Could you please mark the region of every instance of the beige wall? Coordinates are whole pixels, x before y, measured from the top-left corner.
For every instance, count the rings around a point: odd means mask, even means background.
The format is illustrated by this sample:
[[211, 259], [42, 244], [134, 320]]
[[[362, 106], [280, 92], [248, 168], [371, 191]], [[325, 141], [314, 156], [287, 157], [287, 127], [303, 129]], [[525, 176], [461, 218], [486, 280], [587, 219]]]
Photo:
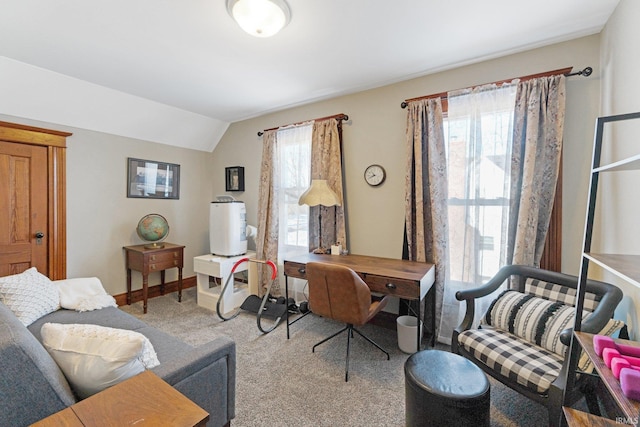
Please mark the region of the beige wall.
[[[636, 72], [640, 67], [640, 57], [637, 52], [640, 28], [637, 24], [640, 17], [640, 2], [633, 0], [621, 0], [602, 33], [600, 53], [600, 61], [602, 72], [601, 99], [601, 115], [621, 114], [640, 111], [640, 83]], [[640, 254], [640, 223], [637, 218], [640, 205], [638, 194], [638, 182], [640, 182], [640, 172], [634, 171], [614, 174], [601, 174], [598, 201], [597, 225], [594, 231], [594, 243], [591, 251], [598, 252]], [[605, 133], [603, 148], [603, 158], [614, 160], [633, 154], [640, 154], [640, 119], [634, 122], [610, 128], [614, 131]], [[595, 269], [589, 273], [595, 277], [603, 277], [616, 283], [624, 290], [625, 298], [617, 315], [631, 325], [633, 337], [638, 338], [638, 328], [637, 307], [640, 307], [640, 288]]]
[[[568, 92], [564, 163], [565, 191], [563, 235], [563, 271], [577, 273], [583, 228], [593, 123], [599, 111], [600, 78], [599, 61], [600, 35], [587, 37], [346, 96], [303, 106], [232, 124], [212, 154], [106, 134], [1, 115], [2, 120], [74, 132], [68, 141], [67, 159], [68, 255], [68, 276], [73, 277], [95, 275], [101, 279], [110, 293], [119, 294], [125, 292], [125, 273], [122, 246], [141, 243], [134, 231], [137, 221], [145, 214], [155, 212], [166, 216], [172, 228], [168, 241], [185, 245], [185, 277], [193, 275], [192, 257], [208, 252], [208, 204], [217, 194], [224, 194], [224, 166], [245, 166], [245, 193], [232, 193], [235, 197], [246, 202], [249, 224], [255, 224], [257, 216], [258, 182], [262, 144], [256, 133], [262, 129], [342, 112], [351, 117], [344, 127], [344, 148], [346, 195], [351, 252], [356, 253], [397, 258], [401, 256], [404, 218], [404, 136], [406, 113], [399, 105], [404, 99], [513, 77], [571, 66], [577, 69], [593, 65], [594, 73], [590, 78], [575, 77], [568, 79]], [[126, 157], [135, 157], [181, 164], [181, 196], [179, 201], [127, 199], [125, 193]], [[363, 181], [363, 171], [370, 163], [379, 163], [387, 169], [387, 180], [380, 188], [371, 188]], [[134, 272], [134, 289], [140, 288], [141, 278]], [[157, 274], [150, 278], [151, 285], [160, 282]], [[166, 279], [175, 280], [175, 272], [169, 271]]]
[[[109, 294], [123, 294], [126, 290], [126, 274], [122, 246], [143, 243], [134, 230], [140, 218], [149, 213], [157, 213], [166, 217], [171, 227], [167, 241], [185, 245], [185, 266], [183, 273], [185, 277], [193, 276], [193, 257], [208, 252], [208, 213], [213, 175], [210, 170], [210, 153], [180, 148], [97, 132], [0, 115], [0, 120], [72, 132], [72, 136], [67, 139], [67, 270], [68, 277], [98, 276]], [[157, 200], [126, 198], [127, 157], [139, 158], [181, 164], [180, 200]], [[141, 289], [141, 275], [133, 272], [133, 289]], [[177, 280], [177, 269], [170, 269], [166, 274], [167, 281]], [[152, 273], [150, 277], [150, 286], [160, 282], [159, 273]]]
[[[400, 103], [405, 99], [513, 77], [573, 66], [578, 70], [591, 65], [595, 72], [590, 78], [574, 77], [568, 79], [564, 166], [565, 191], [563, 235], [563, 271], [577, 273], [582, 238], [593, 124], [599, 110], [599, 35], [587, 37], [383, 87], [291, 109], [232, 124], [214, 151], [211, 169], [221, 171], [226, 166], [240, 165], [245, 167], [246, 191], [236, 197], [246, 202], [249, 222], [255, 224], [257, 216], [258, 182], [261, 154], [261, 139], [256, 134], [258, 130], [338, 113], [349, 114], [350, 120], [344, 125], [344, 153], [347, 208], [350, 241], [348, 249], [353, 253], [399, 258], [402, 252], [402, 239], [404, 223], [405, 132], [406, 110], [400, 109]], [[370, 163], [380, 163], [387, 171], [387, 180], [380, 188], [371, 188], [363, 181], [363, 171]], [[223, 181], [214, 181], [214, 194], [223, 193]]]

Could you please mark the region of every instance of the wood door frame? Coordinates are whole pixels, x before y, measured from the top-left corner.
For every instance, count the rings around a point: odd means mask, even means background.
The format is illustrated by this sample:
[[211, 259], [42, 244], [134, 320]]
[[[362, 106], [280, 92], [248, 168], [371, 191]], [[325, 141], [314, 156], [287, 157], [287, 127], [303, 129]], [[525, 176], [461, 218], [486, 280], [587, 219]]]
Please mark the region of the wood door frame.
[[66, 279], [66, 142], [66, 138], [72, 135], [71, 133], [23, 125], [0, 121], [0, 140], [9, 142], [42, 146], [47, 146], [48, 212], [48, 228], [47, 232], [48, 240], [48, 260], [49, 270], [46, 275], [52, 280]]

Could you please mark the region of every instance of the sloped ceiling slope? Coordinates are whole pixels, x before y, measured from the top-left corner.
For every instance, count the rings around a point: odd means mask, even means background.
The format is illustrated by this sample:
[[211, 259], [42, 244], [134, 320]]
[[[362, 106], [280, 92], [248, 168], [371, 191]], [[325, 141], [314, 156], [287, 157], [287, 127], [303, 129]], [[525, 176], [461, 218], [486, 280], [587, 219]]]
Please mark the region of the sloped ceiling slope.
[[225, 0], [3, 0], [0, 11], [0, 113], [78, 127], [211, 152], [230, 123], [302, 104], [377, 87], [447, 69], [600, 32], [619, 0], [541, 0], [534, 2], [519, 0], [402, 0], [390, 1], [354, 0], [288, 0], [292, 13], [291, 23], [273, 38], [255, 38], [243, 32], [226, 12]]

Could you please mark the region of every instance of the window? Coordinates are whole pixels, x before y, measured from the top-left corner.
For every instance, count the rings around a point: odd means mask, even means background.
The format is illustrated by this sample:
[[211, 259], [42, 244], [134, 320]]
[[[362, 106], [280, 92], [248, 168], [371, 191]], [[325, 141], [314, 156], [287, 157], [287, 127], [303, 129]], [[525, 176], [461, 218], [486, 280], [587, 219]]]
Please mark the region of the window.
[[481, 283], [492, 277], [506, 261], [506, 253], [510, 182], [511, 141], [513, 130], [513, 115], [516, 85], [505, 85], [491, 90], [468, 93], [449, 97], [448, 110], [444, 123], [448, 173], [448, 193], [450, 285], [457, 290]]
[[308, 187], [310, 182], [312, 124], [287, 128], [277, 132], [280, 166], [280, 186], [278, 195], [280, 216], [279, 221], [279, 259], [298, 253], [307, 253], [309, 248], [308, 230], [309, 224], [309, 207], [305, 205], [300, 206], [298, 202], [299, 198]]

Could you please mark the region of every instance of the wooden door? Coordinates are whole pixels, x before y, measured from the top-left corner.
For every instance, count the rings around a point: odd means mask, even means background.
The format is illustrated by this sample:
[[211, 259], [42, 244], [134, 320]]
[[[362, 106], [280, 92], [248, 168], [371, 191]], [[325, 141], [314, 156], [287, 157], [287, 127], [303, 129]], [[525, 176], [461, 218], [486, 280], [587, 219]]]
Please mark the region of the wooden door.
[[47, 241], [48, 228], [47, 223], [48, 214], [47, 203], [47, 148], [42, 146], [12, 143], [0, 141], [0, 182], [5, 184], [0, 185], [0, 276], [16, 274], [34, 266], [41, 272], [48, 274]]
[[33, 266], [53, 280], [66, 278], [66, 139], [71, 133], [39, 128], [0, 121], [0, 276], [19, 273]]

